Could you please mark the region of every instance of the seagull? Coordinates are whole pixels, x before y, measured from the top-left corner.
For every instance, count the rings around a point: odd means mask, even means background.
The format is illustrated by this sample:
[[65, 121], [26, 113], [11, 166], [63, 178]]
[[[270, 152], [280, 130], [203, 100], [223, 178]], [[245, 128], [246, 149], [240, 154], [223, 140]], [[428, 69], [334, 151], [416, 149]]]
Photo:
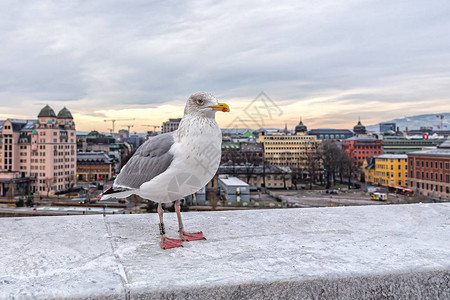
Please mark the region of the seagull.
[[[205, 92], [197, 92], [189, 97], [186, 103], [183, 117], [177, 130], [159, 135], [151, 138], [141, 145], [120, 172], [112, 186], [103, 192], [101, 201], [112, 197], [121, 198], [136, 195], [158, 203], [159, 227], [161, 238], [160, 247], [166, 249], [182, 247], [182, 241], [192, 241], [205, 239], [202, 232], [185, 232], [183, 225], [180, 210], [180, 199], [196, 192], [206, 185], [214, 176], [219, 166], [221, 155], [221, 147], [222, 137], [220, 128], [215, 119], [216, 111], [229, 112], [230, 108], [227, 104], [218, 102], [212, 94]], [[164, 225], [162, 203], [170, 203], [175, 202], [175, 209], [178, 219], [180, 239], [167, 238]]]

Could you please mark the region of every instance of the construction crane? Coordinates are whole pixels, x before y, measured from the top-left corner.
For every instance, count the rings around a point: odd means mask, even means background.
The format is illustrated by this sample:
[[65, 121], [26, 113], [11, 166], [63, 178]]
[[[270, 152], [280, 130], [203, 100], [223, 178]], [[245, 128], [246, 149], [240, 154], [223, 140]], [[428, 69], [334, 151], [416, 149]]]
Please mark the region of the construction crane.
[[443, 125], [443, 121], [445, 117], [444, 115], [436, 115], [437, 118], [440, 118], [440, 125], [436, 125], [437, 128], [441, 130], [444, 130], [444, 127], [447, 127], [447, 125]]
[[128, 128], [128, 132], [130, 132], [130, 128], [134, 127], [134, 125], [122, 125]]
[[118, 121], [128, 121], [135, 120], [135, 118], [131, 119], [108, 119], [103, 121], [106, 122], [111, 121], [112, 123], [112, 131], [114, 134], [115, 128], [115, 122]]
[[154, 128], [154, 132], [156, 132], [156, 129], [162, 127], [158, 125], [142, 125], [140, 126], [149, 127], [153, 127]]

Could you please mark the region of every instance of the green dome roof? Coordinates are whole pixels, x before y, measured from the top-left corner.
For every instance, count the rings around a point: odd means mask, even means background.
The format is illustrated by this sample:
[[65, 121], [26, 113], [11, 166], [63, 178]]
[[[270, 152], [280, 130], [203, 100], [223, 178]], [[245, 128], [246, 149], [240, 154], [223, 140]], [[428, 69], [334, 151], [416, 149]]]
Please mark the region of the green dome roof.
[[307, 130], [307, 126], [304, 125], [301, 119], [300, 122], [295, 128], [295, 131], [296, 133], [301, 132], [306, 132]]
[[31, 134], [35, 135], [36, 134], [37, 136], [37, 131], [34, 129]]
[[45, 107], [41, 109], [40, 114], [39, 112], [38, 117], [56, 117], [56, 115], [54, 111], [50, 106], [46, 105]]
[[362, 124], [360, 120], [359, 120], [357, 124], [353, 128], [353, 132], [356, 134], [366, 134], [366, 127], [363, 125]]
[[73, 119], [73, 118], [69, 110], [65, 107], [64, 108], [60, 110], [57, 116], [58, 118], [69, 119]]
[[50, 119], [46, 122], [48, 123], [52, 123], [52, 120]]
[[37, 121], [34, 123], [39, 124], [39, 120], [35, 120]]

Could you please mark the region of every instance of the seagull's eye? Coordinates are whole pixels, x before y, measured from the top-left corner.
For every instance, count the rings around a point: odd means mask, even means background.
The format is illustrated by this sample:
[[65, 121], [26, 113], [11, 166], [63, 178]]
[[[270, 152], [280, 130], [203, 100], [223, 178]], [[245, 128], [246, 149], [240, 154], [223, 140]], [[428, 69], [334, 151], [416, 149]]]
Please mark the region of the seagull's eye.
[[197, 104], [202, 105], [203, 105], [204, 101], [203, 99], [198, 99], [197, 102]]

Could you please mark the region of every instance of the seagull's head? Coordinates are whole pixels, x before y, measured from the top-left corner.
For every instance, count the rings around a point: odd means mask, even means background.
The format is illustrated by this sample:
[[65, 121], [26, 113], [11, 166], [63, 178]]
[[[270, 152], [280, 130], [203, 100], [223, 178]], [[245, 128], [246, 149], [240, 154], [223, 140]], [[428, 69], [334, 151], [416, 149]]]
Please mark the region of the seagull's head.
[[186, 104], [184, 112], [185, 115], [197, 116], [201, 117], [214, 118], [217, 111], [227, 112], [231, 111], [228, 105], [224, 103], [219, 103], [215, 97], [211, 94], [206, 92], [197, 92], [189, 97]]

